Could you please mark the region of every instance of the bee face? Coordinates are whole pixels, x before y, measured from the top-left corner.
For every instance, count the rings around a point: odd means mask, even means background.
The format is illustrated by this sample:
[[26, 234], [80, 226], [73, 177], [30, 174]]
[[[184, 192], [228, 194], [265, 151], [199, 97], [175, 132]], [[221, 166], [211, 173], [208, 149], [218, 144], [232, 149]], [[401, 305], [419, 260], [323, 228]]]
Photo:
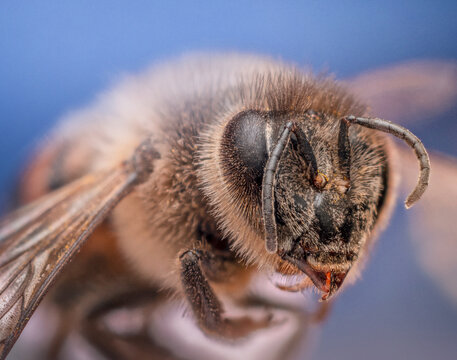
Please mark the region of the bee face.
[[[294, 123], [292, 134], [282, 154], [274, 180], [275, 211], [274, 215], [277, 226], [278, 255], [307, 274], [318, 288], [326, 293], [331, 294], [341, 286], [346, 275], [358, 259], [382, 209], [388, 190], [388, 167], [384, 136], [359, 128], [351, 127], [332, 116], [311, 111], [304, 113], [280, 113], [248, 111], [236, 115], [226, 128], [223, 163], [226, 176], [243, 198], [247, 195], [260, 207], [263, 178], [266, 164], [273, 145], [277, 142], [285, 123], [289, 121]], [[261, 216], [253, 220], [261, 227]]]

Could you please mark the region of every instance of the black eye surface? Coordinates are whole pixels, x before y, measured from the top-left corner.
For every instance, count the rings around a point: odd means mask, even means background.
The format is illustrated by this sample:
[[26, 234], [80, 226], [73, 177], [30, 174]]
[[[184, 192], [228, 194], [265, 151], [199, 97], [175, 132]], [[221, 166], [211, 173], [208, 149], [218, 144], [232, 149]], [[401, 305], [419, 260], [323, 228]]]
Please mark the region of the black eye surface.
[[224, 159], [229, 167], [229, 171], [238, 171], [244, 175], [246, 181], [253, 182], [261, 187], [264, 169], [268, 158], [267, 146], [265, 134], [266, 120], [262, 115], [255, 111], [245, 111], [238, 114], [230, 120], [225, 129], [222, 142], [222, 150]]

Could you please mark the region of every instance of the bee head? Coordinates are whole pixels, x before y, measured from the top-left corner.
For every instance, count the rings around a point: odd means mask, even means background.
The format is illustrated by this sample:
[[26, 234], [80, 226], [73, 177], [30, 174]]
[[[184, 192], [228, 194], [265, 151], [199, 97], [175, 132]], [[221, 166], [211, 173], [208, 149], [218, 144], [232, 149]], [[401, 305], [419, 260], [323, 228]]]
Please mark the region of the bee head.
[[[252, 111], [239, 112], [226, 126], [222, 144], [224, 156], [222, 166], [233, 187], [233, 198], [250, 198], [249, 204], [257, 203], [261, 213], [246, 210], [248, 206], [240, 206], [238, 210], [250, 216], [250, 222], [262, 226], [267, 251], [278, 256], [286, 263], [305, 273], [324, 294], [325, 299], [334, 294], [341, 286], [347, 274], [359, 258], [373, 229], [386, 197], [388, 178], [388, 167], [384, 139], [379, 133], [360, 126], [349, 126], [354, 122], [367, 127], [371, 127], [400, 136], [390, 129], [394, 124], [387, 122], [378, 126], [369, 126], [362, 121], [380, 120], [349, 117], [340, 119], [308, 110], [305, 114]], [[395, 125], [409, 135], [407, 130]], [[421, 170], [427, 164], [421, 162]]]

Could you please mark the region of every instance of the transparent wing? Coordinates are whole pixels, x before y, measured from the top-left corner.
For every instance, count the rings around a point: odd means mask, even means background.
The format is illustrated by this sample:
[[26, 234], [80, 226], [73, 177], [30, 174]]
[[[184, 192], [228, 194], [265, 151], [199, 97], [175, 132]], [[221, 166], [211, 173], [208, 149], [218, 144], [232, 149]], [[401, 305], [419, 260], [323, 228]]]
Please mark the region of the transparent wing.
[[148, 144], [142, 144], [137, 150], [132, 158], [110, 171], [88, 175], [48, 195], [8, 216], [0, 222], [0, 358], [4, 359], [29, 319], [55, 278], [92, 232], [103, 220], [117, 203], [124, 197], [138, 184], [145, 179], [145, 175], [152, 171], [151, 159], [157, 157], [157, 153], [153, 152]]
[[410, 121], [419, 121], [423, 119], [428, 119], [434, 116], [445, 112], [457, 104], [457, 61], [446, 61], [430, 60], [428, 61], [414, 61], [383, 68], [364, 73], [352, 79], [347, 80], [350, 89], [360, 98], [370, 106], [370, 113], [376, 116], [404, 124]]
[[[452, 301], [457, 305], [457, 279], [454, 275], [457, 271], [457, 160], [440, 154], [432, 153], [430, 157], [432, 168], [429, 187], [423, 197], [412, 210], [409, 219], [411, 237], [416, 246], [420, 262], [428, 274]], [[414, 185], [417, 174], [416, 161], [413, 154], [407, 149], [401, 148], [399, 155], [402, 160], [400, 165], [402, 179], [401, 187], [405, 193]]]

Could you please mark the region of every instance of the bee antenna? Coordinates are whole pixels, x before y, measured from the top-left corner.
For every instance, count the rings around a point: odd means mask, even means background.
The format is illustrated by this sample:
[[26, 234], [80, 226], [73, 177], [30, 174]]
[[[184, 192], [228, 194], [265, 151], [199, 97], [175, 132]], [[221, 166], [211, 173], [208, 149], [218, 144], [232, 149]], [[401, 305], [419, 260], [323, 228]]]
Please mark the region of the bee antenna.
[[269, 253], [276, 253], [278, 249], [277, 230], [276, 226], [275, 213], [274, 196], [275, 180], [277, 169], [286, 145], [290, 137], [290, 132], [294, 122], [287, 122], [276, 144], [272, 150], [265, 167], [262, 186], [262, 209], [264, 224], [266, 248]]
[[429, 157], [425, 148], [421, 141], [411, 132], [407, 129], [399, 125], [393, 123], [389, 121], [377, 118], [367, 118], [351, 116], [348, 116], [343, 119], [351, 123], [359, 124], [359, 125], [389, 133], [405, 141], [415, 152], [419, 162], [420, 168], [420, 174], [415, 188], [408, 196], [405, 202], [406, 208], [410, 208], [414, 203], [420, 199], [428, 186], [430, 174], [430, 162]]
[[349, 127], [350, 123], [344, 118], [340, 120], [340, 124], [338, 138], [338, 154], [339, 164], [340, 168], [347, 180], [350, 180], [351, 151], [349, 139]]

